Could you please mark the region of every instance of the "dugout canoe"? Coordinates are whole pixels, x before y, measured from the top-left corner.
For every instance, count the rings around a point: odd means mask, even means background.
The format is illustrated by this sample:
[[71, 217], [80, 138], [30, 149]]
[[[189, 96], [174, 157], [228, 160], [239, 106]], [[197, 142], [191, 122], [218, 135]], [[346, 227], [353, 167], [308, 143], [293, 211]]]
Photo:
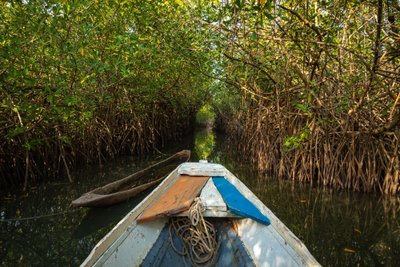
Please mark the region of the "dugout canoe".
[[208, 262], [206, 266], [320, 266], [302, 242], [236, 177], [223, 166], [218, 164], [199, 162], [201, 163], [183, 163], [170, 173], [166, 179], [116, 225], [94, 248], [81, 266], [191, 266], [188, 256], [178, 254], [183, 245], [181, 241], [170, 231], [173, 220], [187, 216], [189, 207], [190, 213], [196, 201], [201, 203], [203, 216], [215, 227], [216, 238], [218, 243], [212, 262]]
[[126, 177], [97, 188], [86, 193], [79, 197], [79, 198], [72, 201], [72, 207], [103, 207], [113, 205], [127, 200], [136, 196], [140, 193], [158, 184], [174, 169], [181, 163], [189, 160], [191, 152], [188, 150], [183, 150], [171, 156], [148, 167]]

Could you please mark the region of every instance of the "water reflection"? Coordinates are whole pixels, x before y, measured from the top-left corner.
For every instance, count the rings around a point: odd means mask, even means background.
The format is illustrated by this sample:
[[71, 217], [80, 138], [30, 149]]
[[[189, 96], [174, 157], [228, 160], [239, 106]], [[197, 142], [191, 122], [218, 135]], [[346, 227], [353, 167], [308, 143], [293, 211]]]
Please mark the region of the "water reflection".
[[211, 160], [223, 163], [249, 187], [306, 245], [310, 251], [323, 266], [397, 266], [400, 261], [400, 201], [399, 197], [393, 197], [334, 190], [325, 188], [313, 188], [308, 185], [284, 180], [266, 177], [257, 173], [246, 164], [246, 160], [242, 158], [227, 144], [220, 146], [223, 138], [217, 139], [215, 151], [211, 156]]
[[[70, 205], [71, 201], [89, 190], [132, 173], [160, 159], [160, 155], [156, 155], [135, 160], [131, 157], [123, 157], [101, 168], [97, 166], [88, 167], [74, 174], [77, 183], [46, 183], [33, 188], [26, 193], [16, 191], [0, 198], [0, 266], [78, 266], [87, 256], [96, 243], [121, 219], [146, 196], [147, 191], [136, 198], [122, 204], [103, 209], [72, 209]], [[8, 220], [12, 218], [30, 218], [34, 218], [25, 220]], [[42, 216], [51, 214], [55, 216]]]
[[74, 234], [75, 238], [82, 238], [90, 234], [95, 233], [108, 226], [109, 225], [114, 225], [138, 204], [143, 199], [154, 189], [151, 188], [141, 193], [136, 197], [127, 201], [121, 205], [116, 205], [108, 207], [100, 208], [95, 208], [89, 209], [87, 213], [83, 217], [75, 229]]
[[295, 186], [295, 191], [277, 187], [271, 182], [269, 188], [263, 187], [259, 192], [261, 198], [287, 225], [291, 229], [304, 241], [311, 251], [324, 266], [377, 266], [382, 265], [395, 267], [400, 257], [394, 250], [399, 250], [399, 219], [392, 215], [395, 210], [388, 212], [384, 208], [387, 202], [379, 196], [358, 194], [351, 192], [334, 192], [330, 190]]
[[209, 159], [211, 154], [213, 151], [215, 144], [216, 141], [214, 132], [210, 129], [209, 128], [205, 128], [196, 132], [195, 135], [194, 151], [197, 156], [198, 159]]
[[[383, 197], [371, 194], [363, 194], [319, 188], [312, 188], [307, 185], [265, 177], [252, 170], [247, 162], [225, 138], [208, 131], [198, 131], [194, 137], [189, 135], [187, 140], [178, 142], [163, 150], [167, 155], [187, 147], [194, 151], [193, 160], [204, 159], [223, 164], [243, 181], [307, 246], [310, 251], [323, 266], [397, 266], [400, 261], [400, 202], [398, 197]], [[96, 166], [85, 168], [74, 174], [77, 183], [48, 183], [33, 188], [27, 193], [16, 192], [12, 194], [0, 196], [0, 219], [27, 217], [38, 215], [59, 213], [59, 215], [32, 220], [0, 222], [0, 266], [78, 266], [99, 240], [130, 210], [143, 198], [145, 194], [127, 202], [110, 208], [94, 210], [86, 209], [70, 209], [70, 202], [84, 192], [132, 173], [160, 159], [159, 154], [138, 160], [128, 157], [123, 157], [106, 165], [101, 170]]]

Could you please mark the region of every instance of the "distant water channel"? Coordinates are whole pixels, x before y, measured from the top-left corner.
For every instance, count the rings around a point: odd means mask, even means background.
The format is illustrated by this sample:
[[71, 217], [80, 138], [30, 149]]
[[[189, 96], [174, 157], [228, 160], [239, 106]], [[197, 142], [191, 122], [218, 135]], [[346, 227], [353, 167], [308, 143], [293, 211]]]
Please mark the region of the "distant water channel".
[[[246, 160], [231, 152], [235, 150], [226, 140], [224, 136], [218, 136], [211, 132], [201, 130], [184, 140], [171, 145], [163, 150], [164, 154], [187, 148], [193, 151], [193, 160], [206, 157], [209, 161], [222, 163], [243, 181], [306, 245], [310, 251], [323, 266], [399, 266], [400, 258], [400, 201], [398, 197], [383, 197], [376, 195], [324, 189], [277, 179], [268, 178], [258, 174], [246, 164]], [[70, 202], [86, 191], [128, 175], [160, 159], [160, 153], [138, 159], [126, 156], [110, 162], [101, 168], [97, 166], [86, 167], [73, 174], [76, 182], [71, 184], [65, 179], [59, 182], [45, 183], [32, 188], [26, 193], [17, 191], [8, 194], [0, 193], [0, 266], [78, 266], [90, 252], [94, 245], [130, 210], [146, 196], [149, 191], [125, 203], [104, 209], [70, 209]]]

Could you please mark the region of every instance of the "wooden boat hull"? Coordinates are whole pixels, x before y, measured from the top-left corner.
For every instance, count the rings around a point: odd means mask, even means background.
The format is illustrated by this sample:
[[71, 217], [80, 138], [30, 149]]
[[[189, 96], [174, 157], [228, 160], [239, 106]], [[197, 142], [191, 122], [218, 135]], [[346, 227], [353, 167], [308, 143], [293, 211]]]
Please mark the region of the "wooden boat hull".
[[166, 192], [174, 183], [180, 175], [215, 176], [222, 176], [235, 186], [240, 193], [248, 199], [265, 215], [270, 219], [271, 224], [267, 226], [248, 218], [232, 218], [224, 215], [224, 211], [209, 215], [218, 218], [211, 218], [215, 223], [218, 230], [218, 237], [220, 241], [219, 255], [213, 265], [217, 266], [320, 266], [301, 241], [263, 204], [244, 184], [220, 164], [195, 163], [183, 163], [170, 174], [163, 182], [109, 232], [96, 246], [81, 266], [171, 266], [171, 264], [183, 266], [182, 258], [169, 248], [169, 238], [165, 235], [170, 220], [166, 217], [143, 223], [138, 223], [141, 214]]
[[[71, 202], [73, 207], [103, 207], [113, 205], [127, 200], [136, 196], [142, 192], [158, 184], [166, 177], [168, 173], [181, 163], [190, 159], [190, 151], [186, 150], [183, 150], [166, 159], [135, 173], [124, 178], [95, 189], [84, 194], [80, 197]], [[156, 177], [156, 179], [151, 181], [146, 182], [143, 184], [129, 188], [130, 183], [138, 182], [141, 179], [148, 179], [148, 177]], [[169, 168], [169, 172], [163, 172], [161, 168]]]

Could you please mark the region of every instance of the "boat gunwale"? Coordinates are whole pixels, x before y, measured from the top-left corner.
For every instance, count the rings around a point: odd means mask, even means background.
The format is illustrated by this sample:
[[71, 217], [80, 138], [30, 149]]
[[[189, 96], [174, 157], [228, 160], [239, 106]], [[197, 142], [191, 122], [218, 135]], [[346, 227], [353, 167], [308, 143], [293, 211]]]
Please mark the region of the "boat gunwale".
[[[271, 223], [268, 227], [272, 226], [277, 233], [289, 246], [296, 253], [298, 257], [302, 259], [304, 265], [311, 266], [321, 266], [308, 249], [302, 241], [280, 220], [259, 198], [238, 178], [227, 169], [224, 167], [226, 172], [225, 177], [227, 179], [246, 197], [250, 199], [253, 204], [265, 215], [269, 218]], [[240, 224], [241, 220], [235, 223]], [[250, 218], [245, 220], [251, 220]], [[253, 254], [251, 250], [250, 253]]]
[[93, 266], [101, 261], [105, 261], [108, 257], [101, 257], [109, 252], [113, 246], [117, 246], [122, 243], [133, 229], [137, 225], [136, 220], [142, 212], [160, 196], [179, 176], [178, 172], [180, 165], [179, 165], [147, 196], [132, 210], [122, 219], [115, 225], [113, 229], [109, 232], [97, 243], [83, 263], [82, 262], [81, 267], [86, 266]]
[[[181, 174], [180, 170], [185, 163], [181, 163], [178, 167], [173, 170], [160, 184], [116, 225], [109, 233], [98, 242], [81, 266], [91, 266], [103, 263], [111, 256], [114, 251], [127, 237], [137, 224], [136, 220], [143, 211], [156, 200], [164, 192], [166, 191]], [[225, 178], [229, 180], [244, 196], [249, 198], [253, 203], [264, 215], [268, 216], [271, 222], [270, 226], [265, 227], [272, 227], [276, 234], [273, 236], [279, 236], [284, 242], [290, 247], [293, 252], [288, 251], [287, 248], [282, 246], [294, 259], [298, 258], [300, 260], [299, 264], [310, 266], [321, 266], [319, 264], [299, 238], [292, 233], [279, 219], [244, 183], [221, 164], [212, 164], [214, 166], [223, 167], [219, 171], [223, 170], [225, 173]], [[237, 226], [249, 219], [246, 219], [235, 222]], [[253, 255], [252, 251], [249, 248], [249, 252]], [[205, 163], [198, 163], [204, 166]]]

